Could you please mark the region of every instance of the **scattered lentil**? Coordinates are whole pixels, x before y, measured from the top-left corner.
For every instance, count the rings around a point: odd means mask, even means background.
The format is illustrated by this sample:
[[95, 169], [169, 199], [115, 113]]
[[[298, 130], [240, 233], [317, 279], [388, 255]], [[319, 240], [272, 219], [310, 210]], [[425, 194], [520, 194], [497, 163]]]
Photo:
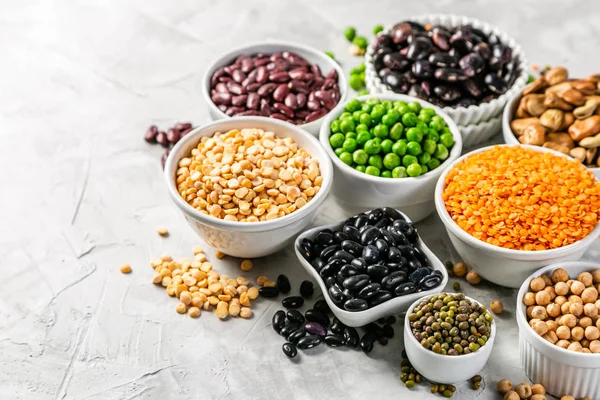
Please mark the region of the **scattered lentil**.
[[269, 280], [269, 278], [265, 276], [259, 276], [256, 280], [257, 285], [263, 287], [265, 282], [268, 280]]
[[491, 149], [471, 155], [452, 168], [447, 175], [442, 196], [449, 214], [459, 227], [476, 238], [490, 244], [516, 250], [546, 250], [569, 245], [587, 236], [596, 227], [600, 205], [600, 183], [596, 182], [593, 174], [579, 163], [550, 153], [542, 153], [531, 149], [514, 146], [496, 146]]
[[132, 272], [132, 269], [130, 265], [129, 264], [125, 264], [120, 267], [120, 272], [124, 274], [128, 274]]
[[201, 311], [199, 307], [193, 306], [191, 308], [190, 306], [188, 313], [191, 318], [196, 318], [200, 316]]

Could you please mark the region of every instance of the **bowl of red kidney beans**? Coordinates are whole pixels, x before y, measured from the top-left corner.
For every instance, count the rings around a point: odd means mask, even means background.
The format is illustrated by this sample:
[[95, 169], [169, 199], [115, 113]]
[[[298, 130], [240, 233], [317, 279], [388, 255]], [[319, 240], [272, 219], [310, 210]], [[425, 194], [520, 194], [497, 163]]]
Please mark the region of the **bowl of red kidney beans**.
[[[496, 28], [479, 20], [453, 15], [429, 15], [407, 19], [392, 26], [380, 33], [369, 47], [365, 56], [367, 86], [371, 93], [400, 93], [424, 99], [442, 108], [459, 126], [471, 126], [491, 121], [500, 116], [507, 100], [524, 87], [528, 76], [526, 59], [520, 46], [510, 37]], [[462, 138], [467, 145], [483, 141], [470, 138]]]
[[347, 90], [347, 84], [343, 71], [337, 63], [323, 52], [307, 46], [290, 42], [271, 41], [263, 43], [249, 44], [231, 51], [219, 57], [208, 67], [203, 80], [203, 93], [208, 104], [210, 114], [213, 119], [241, 116], [260, 116], [278, 119], [297, 125], [314, 135], [318, 135], [321, 124], [326, 114], [344, 100]]

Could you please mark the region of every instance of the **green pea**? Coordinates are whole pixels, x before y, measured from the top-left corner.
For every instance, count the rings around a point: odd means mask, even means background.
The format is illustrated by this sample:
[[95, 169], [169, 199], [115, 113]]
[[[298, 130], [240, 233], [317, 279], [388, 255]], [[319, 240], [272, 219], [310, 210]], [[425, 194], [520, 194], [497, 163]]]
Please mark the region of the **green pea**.
[[383, 170], [385, 171], [381, 171], [381, 177], [388, 178], [392, 178], [392, 172], [388, 170]]
[[423, 134], [421, 130], [418, 128], [415, 127], [407, 129], [406, 134], [406, 138], [411, 142], [420, 142], [423, 138]]
[[394, 143], [393, 141], [389, 139], [386, 139], [381, 142], [381, 151], [387, 154], [392, 152], [392, 148]]
[[427, 107], [420, 109], [420, 114], [424, 114], [429, 116], [432, 117], [436, 115], [436, 113], [434, 109]]
[[383, 25], [379, 24], [373, 27], [373, 34], [376, 35], [384, 30], [384, 29]]
[[366, 167], [365, 165], [356, 165], [355, 167], [355, 171], [356, 170], [360, 172], [365, 173]]
[[356, 111], [361, 109], [362, 105], [360, 101], [356, 99], [352, 99], [347, 103], [345, 107], [345, 111], [352, 113]]
[[362, 108], [362, 110], [368, 113], [372, 112], [373, 104], [367, 103], [363, 103]]
[[347, 134], [346, 132], [345, 138], [348, 139], [355, 139], [357, 138], [357, 134], [354, 132], [348, 132]]
[[398, 166], [392, 170], [392, 177], [395, 178], [403, 178], [408, 176], [406, 168], [402, 166]]
[[369, 114], [363, 111], [360, 115], [360, 116], [359, 120], [360, 124], [364, 124], [365, 126], [369, 126], [371, 123], [371, 118]]
[[352, 41], [353, 44], [362, 49], [366, 49], [368, 45], [368, 42], [366, 38], [362, 36], [356, 36]]
[[430, 116], [426, 114], [420, 113], [418, 116], [418, 118], [419, 120], [425, 122], [423, 123], [429, 124], [431, 120], [431, 116]]
[[351, 153], [355, 151], [358, 145], [356, 140], [352, 138], [347, 138], [343, 143], [343, 147], [344, 151]]
[[429, 129], [427, 134], [425, 136], [426, 139], [437, 143], [438, 142], [440, 138], [438, 133], [434, 130], [433, 129]]
[[446, 133], [444, 133], [440, 135], [440, 143], [445, 146], [445, 147], [450, 148], [453, 146], [454, 142], [454, 138], [452, 134]]
[[372, 135], [368, 132], [360, 132], [357, 136], [356, 140], [359, 146], [364, 146], [364, 145], [368, 140], [372, 139]]
[[402, 106], [407, 106], [407, 103], [403, 101], [396, 101], [392, 103], [395, 108]]
[[381, 145], [382, 141], [382, 139], [377, 137], [375, 137], [371, 140], [373, 140], [373, 142], [379, 144], [377, 145]]
[[377, 154], [375, 155], [371, 155], [368, 160], [368, 164], [372, 166], [379, 168], [377, 169], [382, 169], [383, 167], [383, 160], [381, 156], [382, 155]]
[[366, 68], [366, 66], [364, 62], [363, 62], [356, 67], [351, 70], [351, 73], [361, 73], [365, 72]]
[[346, 118], [351, 117], [351, 113], [350, 113], [346, 111], [345, 111], [338, 117], [338, 121], [339, 119], [340, 121]]
[[346, 164], [350, 166], [353, 164], [353, 159], [352, 154], [346, 151], [344, 151], [339, 155], [339, 159]]
[[332, 59], [335, 60], [335, 56], [334, 56], [333, 52], [329, 51], [324, 51], [325, 54]]
[[385, 108], [381, 105], [378, 104], [372, 107], [374, 108], [372, 109], [370, 114], [372, 121], [376, 123], [380, 121], [382, 117], [386, 114], [386, 112]]
[[340, 121], [336, 120], [333, 120], [330, 125], [330, 129], [332, 133], [336, 133], [340, 132]]
[[420, 155], [422, 153], [422, 149], [420, 143], [416, 142], [409, 142], [407, 145], [407, 153], [411, 155], [416, 156]]
[[372, 105], [379, 104], [381, 103], [380, 99], [376, 98], [369, 98], [371, 99], [367, 99], [366, 102], [367, 103]]
[[384, 138], [388, 137], [389, 133], [388, 127], [385, 125], [384, 125], [381, 124], [374, 127], [373, 132], [375, 136], [383, 139]]
[[359, 75], [350, 75], [349, 81], [349, 85], [352, 89], [357, 90], [359, 90], [365, 86], [365, 80]]
[[415, 164], [418, 164], [418, 160], [417, 157], [410, 155], [406, 154], [408, 155], [403, 156], [402, 159], [402, 165], [408, 168], [408, 166]]
[[407, 150], [407, 144], [406, 140], [402, 139], [398, 141], [392, 146], [392, 152], [400, 156], [404, 156], [406, 154]]
[[329, 141], [331, 145], [334, 149], [342, 146], [345, 139], [345, 136], [341, 133], [336, 133], [332, 135], [331, 135], [329, 139]]
[[343, 133], [352, 132], [354, 132], [356, 127], [354, 121], [351, 119], [344, 119], [340, 124], [340, 128]]
[[339, 147], [334, 150], [334, 153], [339, 157], [341, 153], [345, 152], [344, 151], [343, 147]]
[[435, 117], [432, 117], [430, 124], [429, 122], [429, 127], [437, 131], [439, 131], [445, 127], [445, 122], [442, 117], [437, 116], [433, 116]]
[[428, 164], [431, 160], [432, 159], [430, 154], [426, 152], [424, 153], [423, 153], [418, 156], [419, 164], [424, 165]]
[[357, 124], [359, 123], [360, 115], [363, 113], [361, 112], [363, 111], [360, 110], [352, 112], [352, 118]]
[[397, 167], [399, 166], [401, 161], [399, 156], [397, 154], [391, 153], [387, 153], [383, 159], [383, 164], [387, 169], [392, 170]]
[[393, 140], [398, 140], [402, 137], [403, 129], [404, 129], [403, 125], [399, 122], [396, 122], [391, 128], [389, 133], [389, 137]]
[[445, 134], [452, 134], [452, 133], [448, 127], [447, 126], [443, 128], [438, 132], [440, 135]]
[[411, 112], [411, 111], [406, 104], [405, 102], [404, 104], [397, 106], [396, 109], [402, 117], [402, 116]]
[[380, 171], [377, 167], [373, 166], [367, 166], [365, 170], [365, 173], [373, 176], [378, 176], [380, 175]]
[[421, 168], [421, 175], [423, 175], [429, 171], [427, 166], [422, 164], [419, 164]]
[[415, 101], [408, 103], [408, 105], [409, 109], [415, 113], [419, 113], [420, 109], [421, 111], [421, 107], [420, 103], [419, 103]]
[[344, 35], [348, 41], [352, 42], [356, 35], [356, 29], [353, 27], [349, 27], [344, 30]]
[[438, 168], [441, 164], [440, 160], [436, 159], [437, 158], [432, 158], [430, 162], [427, 165], [428, 169], [431, 170]]
[[400, 113], [395, 109], [390, 109], [387, 113], [387, 114], [382, 117], [382, 122], [386, 125], [390, 127], [397, 123], [400, 118]]
[[374, 139], [369, 139], [364, 145], [364, 149], [367, 154], [371, 155], [378, 154], [381, 150], [381, 145]]
[[363, 89], [356, 92], [357, 96], [362, 96], [367, 95], [369, 94], [369, 90], [367, 89]]
[[442, 144], [438, 144], [436, 150], [435, 154], [434, 152], [434, 157], [437, 158], [442, 161], [447, 159], [449, 155], [448, 149]]
[[[418, 119], [416, 115], [412, 112], [407, 112], [402, 115], [402, 117], [401, 121], [404, 126], [409, 127], [414, 127], [418, 124]], [[401, 110], [400, 113], [402, 114]]]
[[381, 103], [382, 105], [386, 110], [386, 112], [390, 110], [393, 106], [392, 102], [388, 100], [386, 100]]
[[411, 177], [417, 177], [421, 175], [422, 171], [422, 169], [420, 165], [415, 163], [416, 164], [410, 164], [407, 168], [407, 174]]
[[365, 132], [369, 132], [369, 128], [366, 124], [360, 123], [362, 124], [357, 125], [355, 131], [358, 133]]
[[422, 147], [423, 147], [424, 152], [429, 154], [431, 155], [435, 153], [437, 146], [436, 147], [436, 142], [432, 140], [426, 139], [423, 143]]
[[353, 161], [357, 164], [362, 165], [367, 164], [369, 156], [363, 149], [359, 149], [353, 152]]

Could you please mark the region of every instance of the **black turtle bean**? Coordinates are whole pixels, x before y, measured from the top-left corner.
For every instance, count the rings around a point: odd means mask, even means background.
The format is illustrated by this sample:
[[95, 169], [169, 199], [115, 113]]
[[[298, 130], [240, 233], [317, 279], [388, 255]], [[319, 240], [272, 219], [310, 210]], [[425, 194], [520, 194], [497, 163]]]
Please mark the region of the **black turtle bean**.
[[289, 279], [286, 275], [282, 274], [281, 274], [277, 277], [276, 284], [277, 287], [281, 293], [289, 293], [291, 289], [291, 285]]
[[350, 262], [356, 257], [351, 254], [343, 250], [337, 250], [330, 259], [338, 259], [348, 263]]
[[358, 229], [353, 226], [347, 225], [346, 224], [343, 228], [343, 232], [349, 237], [349, 240], [352, 240], [356, 242], [360, 242], [360, 235]]
[[368, 304], [366, 300], [362, 299], [354, 298], [350, 298], [344, 302], [344, 309], [348, 311], [360, 311], [365, 310], [368, 308]]
[[396, 271], [392, 272], [384, 278], [381, 283], [383, 288], [388, 290], [393, 291], [398, 285], [407, 281], [407, 274], [403, 271]]
[[342, 250], [343, 250], [354, 256], [358, 256], [362, 253], [364, 246], [358, 243], [351, 240], [345, 240], [341, 242], [341, 246]]
[[334, 237], [334, 241], [341, 244], [343, 241], [348, 240], [349, 240], [349, 236], [345, 233], [342, 231], [338, 231], [333, 234]]
[[331, 332], [335, 333], [336, 334], [342, 334], [344, 330], [345, 326], [341, 321], [334, 316], [330, 327]]
[[374, 242], [380, 235], [379, 229], [376, 228], [372, 226], [369, 226], [368, 228], [364, 230], [360, 236], [360, 243], [365, 246], [370, 244]]
[[359, 229], [364, 226], [365, 226], [369, 223], [369, 219], [367, 215], [365, 214], [360, 214], [356, 216], [353, 226]]
[[313, 244], [311, 240], [307, 239], [303, 239], [298, 246], [301, 254], [304, 258], [310, 261], [316, 256], [315, 252], [313, 250]]
[[372, 264], [380, 260], [380, 254], [378, 249], [374, 245], [370, 244], [366, 246], [365, 246], [362, 253], [362, 257], [365, 261], [368, 264]]
[[300, 339], [297, 345], [297, 348], [303, 350], [310, 349], [315, 347], [322, 343], [323, 340], [322, 337], [315, 335], [309, 335]]
[[299, 328], [288, 335], [286, 339], [287, 341], [293, 344], [297, 344], [298, 342], [302, 337], [306, 336], [307, 331], [303, 328]]
[[379, 229], [380, 229], [380, 233], [384, 233], [381, 230], [381, 228], [384, 228], [390, 225], [394, 221], [389, 218], [383, 217], [385, 218], [382, 218], [373, 225], [375, 227]]
[[321, 299], [316, 301], [313, 306], [313, 309], [325, 315], [325, 316], [331, 311], [326, 301]]
[[333, 259], [327, 263], [319, 272], [320, 276], [324, 278], [329, 277], [334, 275], [341, 269], [342, 265], [342, 261], [339, 259]]
[[373, 296], [381, 289], [381, 285], [377, 283], [371, 283], [369, 284], [359, 291], [357, 297], [363, 299], [368, 299]]
[[389, 247], [387, 243], [384, 239], [377, 239], [375, 242], [375, 246], [381, 255], [382, 254], [386, 254], [388, 251]]
[[373, 225], [379, 221], [384, 215], [383, 209], [379, 208], [371, 210], [367, 213], [369, 220], [369, 224]]
[[297, 350], [295, 345], [294, 347], [294, 344], [287, 342], [282, 345], [282, 350], [287, 357], [292, 358], [296, 357], [297, 355]]
[[332, 299], [336, 304], [339, 304], [346, 300], [346, 296], [343, 292], [339, 285], [335, 283], [328, 288], [328, 292]]
[[306, 320], [308, 321], [317, 322], [326, 327], [329, 326], [329, 317], [322, 311], [313, 308], [306, 311], [305, 316]]
[[389, 274], [389, 270], [387, 266], [380, 264], [375, 264], [367, 267], [367, 273], [372, 279], [379, 280], [383, 279], [383, 278]]
[[320, 271], [325, 264], [325, 263], [322, 259], [318, 258], [316, 258], [311, 261], [311, 264], [315, 270]]
[[352, 266], [358, 271], [366, 271], [366, 267], [367, 265], [364, 259], [360, 258], [356, 258], [349, 264]]
[[406, 282], [397, 286], [394, 290], [394, 295], [397, 296], [402, 296], [413, 293], [417, 291], [417, 287], [415, 283], [413, 282]]
[[395, 246], [396, 244], [396, 242], [392, 234], [386, 229], [381, 229], [380, 231], [382, 238], [382, 240], [385, 240], [389, 247], [390, 246]]
[[328, 287], [336, 283], [337, 282], [336, 278], [332, 276], [333, 277], [328, 277], [325, 279], [325, 283], [327, 287]]
[[320, 253], [319, 257], [325, 261], [327, 262], [331, 259], [334, 254], [340, 247], [338, 244], [334, 244], [324, 248]]
[[384, 336], [380, 336], [377, 340], [380, 345], [384, 346], [388, 344], [388, 338]]
[[329, 334], [324, 337], [324, 341], [328, 346], [333, 347], [340, 347], [345, 345], [345, 341], [343, 336], [338, 335], [334, 334]]
[[313, 295], [314, 291], [314, 286], [313, 282], [307, 280], [303, 280], [301, 284], [299, 290], [301, 295], [305, 298], [309, 298]]
[[370, 283], [370, 276], [365, 274], [359, 274], [361, 275], [356, 275], [349, 277], [344, 280], [342, 284], [344, 288], [349, 289], [354, 291], [358, 291], [360, 290]]
[[395, 241], [397, 246], [407, 244], [409, 244], [409, 242], [405, 235], [397, 229], [392, 226], [387, 228], [388, 232], [391, 234]]
[[413, 247], [413, 248], [416, 259], [421, 263], [421, 265], [425, 266], [429, 265], [429, 262], [426, 256], [422, 250], [418, 247]]
[[372, 322], [363, 327], [367, 330], [365, 331], [375, 334], [376, 337], [380, 337], [384, 335], [382, 327], [373, 322]]
[[394, 246], [390, 246], [387, 253], [387, 260], [393, 262], [399, 262], [402, 258], [402, 254], [400, 250], [396, 247]]
[[372, 351], [374, 346], [374, 343], [377, 338], [372, 332], [366, 332], [360, 340], [360, 346], [363, 352], [366, 354]]
[[289, 296], [291, 297], [284, 298], [282, 301], [283, 308], [284, 307], [288, 309], [292, 308], [294, 309], [299, 308], [304, 304], [304, 300], [303, 297], [299, 296]]
[[337, 272], [335, 278], [337, 283], [342, 287], [343, 287], [343, 283], [346, 278], [345, 276], [340, 273], [342, 272]]
[[259, 295], [263, 297], [270, 298], [277, 297], [279, 294], [279, 289], [276, 287], [261, 287], [259, 290]]
[[392, 295], [389, 291], [384, 290], [380, 290], [371, 297], [368, 300], [369, 305], [370, 307], [374, 307], [385, 302], [386, 301], [390, 300], [393, 296]]
[[342, 275], [347, 278], [352, 276], [359, 275], [360, 271], [354, 266], [350, 264], [343, 265], [339, 272]]
[[286, 314], [284, 310], [279, 310], [273, 315], [272, 320], [272, 325], [274, 330], [278, 333], [279, 333], [284, 326], [285, 324]]
[[301, 328], [302, 325], [299, 323], [293, 322], [295, 323], [290, 323], [284, 326], [279, 333], [280, 333], [280, 335], [287, 338], [291, 333]]
[[407, 264], [408, 270], [412, 272], [422, 267], [421, 263], [418, 260], [414, 259], [410, 259]]
[[315, 242], [321, 245], [322, 246], [328, 246], [334, 244], [335, 244], [333, 233], [325, 231], [321, 231], [316, 235]]
[[[302, 323], [304, 323], [305, 319], [303, 315], [300, 311], [293, 309], [289, 309], [285, 314], [286, 317], [289, 322]], [[282, 311], [284, 310], [279, 310]]]
[[414, 282], [412, 283], [417, 283], [423, 278], [431, 273], [429, 269], [425, 267], [421, 267], [412, 272], [409, 277], [409, 281]]
[[427, 276], [424, 276], [419, 283], [419, 288], [423, 290], [429, 290], [439, 286], [442, 280], [442, 277], [438, 275], [434, 274], [431, 275]]
[[311, 321], [304, 323], [304, 329], [309, 333], [315, 335], [321, 336], [325, 336], [326, 334], [326, 329], [320, 323], [312, 321]]
[[354, 348], [358, 346], [359, 342], [359, 336], [358, 332], [355, 328], [346, 326], [343, 330], [344, 343], [349, 347], [350, 347]]
[[[383, 331], [383, 335], [388, 338], [392, 338], [393, 337], [395, 332], [394, 331], [393, 326], [392, 328], [391, 324], [387, 323], [382, 328]], [[395, 318], [394, 321], [395, 323]]]

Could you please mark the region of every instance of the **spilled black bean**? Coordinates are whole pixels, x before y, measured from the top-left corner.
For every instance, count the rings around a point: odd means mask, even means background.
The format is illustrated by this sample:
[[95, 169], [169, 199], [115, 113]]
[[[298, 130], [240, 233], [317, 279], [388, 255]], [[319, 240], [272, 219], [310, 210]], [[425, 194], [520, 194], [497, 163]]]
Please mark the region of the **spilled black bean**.
[[277, 277], [276, 284], [277, 287], [281, 293], [289, 293], [291, 289], [291, 285], [289, 279], [286, 275], [282, 274], [281, 274]]
[[314, 286], [313, 282], [307, 280], [303, 280], [301, 284], [299, 290], [301, 295], [305, 298], [309, 298], [313, 295], [314, 291]]
[[[294, 309], [289, 309], [285, 314], [286, 317], [289, 322], [302, 323], [306, 320], [303, 314], [299, 311]], [[279, 310], [282, 311], [284, 310]]]
[[297, 353], [296, 345], [295, 347], [292, 343], [287, 342], [282, 345], [282, 350], [287, 357], [292, 358], [296, 357]]
[[328, 346], [333, 347], [338, 347], [343, 346], [345, 345], [345, 341], [343, 336], [338, 335], [334, 334], [329, 334], [324, 337], [324, 341]]
[[315, 335], [309, 335], [300, 339], [297, 345], [297, 348], [300, 349], [304, 350], [313, 348], [317, 346], [322, 343], [323, 340], [322, 337]]
[[289, 296], [291, 297], [284, 298], [282, 301], [282, 305], [286, 308], [291, 308], [295, 309], [300, 307], [303, 305], [304, 301], [303, 297], [299, 296]]
[[272, 325], [274, 330], [278, 333], [279, 333], [284, 326], [285, 324], [286, 315], [285, 311], [281, 310], [279, 310], [273, 315], [272, 320]]
[[306, 320], [308, 321], [317, 322], [321, 324], [326, 327], [329, 326], [329, 317], [323, 312], [316, 309], [311, 309], [306, 311], [305, 316]]
[[294, 344], [297, 344], [300, 339], [305, 336], [306, 336], [307, 331], [303, 328], [298, 328], [300, 329], [295, 330], [288, 335], [286, 339], [290, 342]]
[[277, 297], [279, 293], [279, 289], [276, 287], [261, 287], [259, 290], [259, 295], [263, 297], [270, 298]]

